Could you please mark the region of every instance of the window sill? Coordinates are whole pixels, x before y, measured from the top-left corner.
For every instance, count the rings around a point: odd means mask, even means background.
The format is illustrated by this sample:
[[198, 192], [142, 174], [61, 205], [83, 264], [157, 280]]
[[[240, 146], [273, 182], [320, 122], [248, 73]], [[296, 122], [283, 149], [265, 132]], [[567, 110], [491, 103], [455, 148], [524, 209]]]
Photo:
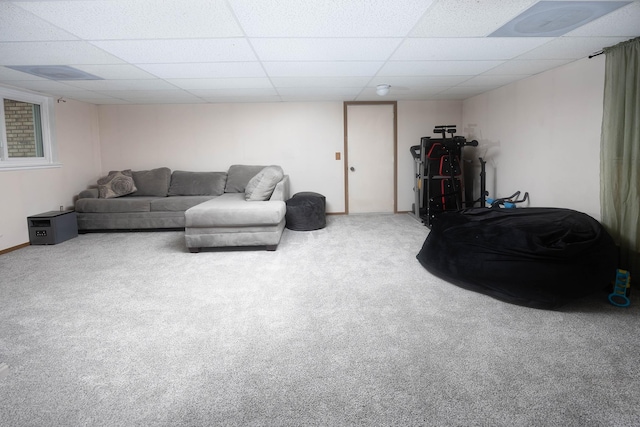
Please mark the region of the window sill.
[[40, 169], [60, 168], [63, 165], [60, 163], [50, 163], [46, 164], [36, 164], [26, 165], [10, 164], [0, 164], [0, 172], [5, 171], [29, 170]]

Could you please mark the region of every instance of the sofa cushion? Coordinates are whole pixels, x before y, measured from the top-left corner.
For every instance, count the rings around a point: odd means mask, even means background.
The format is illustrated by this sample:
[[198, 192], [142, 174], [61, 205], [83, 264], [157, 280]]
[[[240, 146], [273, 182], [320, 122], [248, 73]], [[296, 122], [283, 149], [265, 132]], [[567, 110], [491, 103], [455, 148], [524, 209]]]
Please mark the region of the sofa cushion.
[[224, 193], [227, 174], [226, 172], [200, 172], [174, 171], [171, 176], [171, 181], [168, 193], [169, 196], [218, 196]]
[[135, 185], [138, 190], [131, 195], [138, 196], [146, 196], [165, 197], [167, 196], [171, 177], [171, 170], [166, 167], [162, 167], [156, 169], [140, 171], [133, 171], [132, 173]]
[[120, 213], [143, 212], [149, 212], [151, 201], [155, 199], [151, 197], [121, 197], [123, 198], [108, 199], [94, 198], [78, 199], [75, 204], [75, 211], [81, 213]]
[[284, 175], [282, 168], [280, 166], [272, 165], [273, 166], [268, 166], [263, 169], [248, 182], [245, 189], [245, 199], [248, 201], [265, 201], [270, 198], [278, 182], [280, 182]]
[[229, 169], [225, 189], [225, 193], [243, 193], [248, 182], [266, 166], [240, 165], [232, 165]]
[[284, 219], [286, 211], [286, 204], [281, 201], [265, 201], [247, 202], [242, 193], [227, 193], [188, 209], [185, 213], [185, 227], [200, 228], [233, 227], [248, 227], [280, 224]]
[[172, 197], [157, 198], [151, 201], [150, 208], [151, 212], [183, 212], [192, 207], [216, 197], [218, 196], [170, 196]]
[[97, 181], [99, 198], [114, 198], [133, 193], [137, 190], [132, 176], [132, 172], [129, 168], [128, 170], [110, 172], [106, 177], [102, 177]]

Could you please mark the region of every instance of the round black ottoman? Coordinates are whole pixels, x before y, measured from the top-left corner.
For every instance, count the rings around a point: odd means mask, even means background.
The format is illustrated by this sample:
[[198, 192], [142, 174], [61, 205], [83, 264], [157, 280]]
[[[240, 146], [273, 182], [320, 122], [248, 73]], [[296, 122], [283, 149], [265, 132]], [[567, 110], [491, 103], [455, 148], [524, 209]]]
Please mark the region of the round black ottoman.
[[308, 231], [320, 229], [326, 227], [326, 218], [325, 214], [326, 202], [325, 196], [314, 192], [301, 192], [296, 194], [286, 201], [286, 228], [297, 231]]

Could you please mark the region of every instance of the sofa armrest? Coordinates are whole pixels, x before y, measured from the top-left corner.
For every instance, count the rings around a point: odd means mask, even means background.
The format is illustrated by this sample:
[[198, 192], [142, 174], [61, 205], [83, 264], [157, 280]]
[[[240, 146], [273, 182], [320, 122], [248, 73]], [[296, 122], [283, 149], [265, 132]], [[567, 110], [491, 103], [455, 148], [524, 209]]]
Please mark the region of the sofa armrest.
[[283, 179], [277, 184], [269, 200], [272, 201], [287, 201], [290, 197], [290, 188], [289, 177], [288, 175], [284, 175]]
[[99, 193], [97, 188], [89, 188], [79, 193], [78, 198], [78, 199], [93, 198], [99, 198]]

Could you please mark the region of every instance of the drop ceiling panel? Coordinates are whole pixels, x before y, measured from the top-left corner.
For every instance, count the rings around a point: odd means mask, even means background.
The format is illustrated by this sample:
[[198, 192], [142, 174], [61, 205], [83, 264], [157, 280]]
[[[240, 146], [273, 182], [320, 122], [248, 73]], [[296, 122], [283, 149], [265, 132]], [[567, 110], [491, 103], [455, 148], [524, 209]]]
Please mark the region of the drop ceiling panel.
[[107, 80], [128, 80], [151, 79], [155, 79], [157, 77], [133, 65], [127, 64], [120, 64], [114, 65], [104, 64], [102, 65], [76, 65], [74, 68], [84, 71]]
[[458, 87], [484, 87], [495, 88], [500, 87], [518, 80], [523, 78], [521, 75], [482, 75], [473, 77], [468, 80], [459, 84]]
[[415, 77], [413, 76], [380, 76], [376, 77], [370, 82], [369, 86], [374, 87], [380, 84], [388, 84], [392, 86], [392, 88], [397, 86], [410, 88], [411, 90], [420, 91], [428, 88], [454, 86], [464, 81], [468, 80], [471, 76], [468, 75], [464, 76], [451, 75], [453, 76], [426, 76]]
[[40, 41], [63, 40], [79, 40], [77, 37], [44, 20], [39, 18], [15, 5], [7, 2], [0, 2], [0, 37], [1, 41]]
[[484, 37], [536, 2], [535, 0], [521, 0], [499, 1], [490, 2], [474, 0], [456, 0], [454, 1], [438, 1], [429, 9], [429, 13], [423, 16], [411, 32], [411, 37]]
[[219, 97], [202, 98], [205, 102], [212, 103], [257, 103], [280, 102], [284, 100], [279, 96], [251, 96], [247, 97], [239, 96], [221, 96]]
[[202, 39], [156, 40], [108, 41], [91, 42], [96, 46], [128, 62], [137, 64], [154, 63], [176, 63], [187, 62], [196, 63], [242, 61], [254, 61], [256, 58], [247, 40], [242, 38], [230, 38], [226, 39]]
[[54, 41], [52, 42], [10, 42], [8, 43], [0, 42], [0, 65], [63, 65], [86, 64], [113, 64], [125, 62], [84, 41]]
[[175, 79], [224, 78], [265, 77], [265, 73], [260, 63], [256, 62], [226, 62], [222, 63], [194, 63], [172, 64], [142, 64], [138, 67], [154, 75], [164, 79]]
[[560, 37], [540, 47], [518, 57], [518, 59], [576, 59], [583, 58], [605, 47], [611, 46], [626, 40], [626, 38], [612, 37]]
[[257, 96], [263, 97], [264, 96], [277, 96], [278, 94], [274, 88], [246, 88], [242, 89], [236, 88], [224, 88], [222, 89], [197, 89], [189, 90], [190, 93], [201, 98], [224, 97], [238, 96], [242, 97]]
[[64, 83], [49, 80], [45, 79], [39, 80], [15, 81], [12, 82], [13, 85], [30, 90], [37, 91], [44, 91], [46, 92], [51, 91], [56, 92], [62, 90], [74, 89], [75, 88]]
[[333, 96], [353, 98], [363, 89], [355, 87], [353, 88], [282, 88], [278, 88], [278, 94], [284, 97], [303, 96], [308, 96], [316, 98], [322, 96]]
[[343, 62], [265, 62], [264, 66], [269, 76], [276, 77], [334, 77], [345, 76], [349, 77], [358, 76], [373, 76], [383, 64], [382, 62], [363, 62], [345, 61]]
[[278, 88], [318, 88], [363, 87], [370, 81], [371, 77], [365, 76], [367, 77], [273, 77], [270, 79], [273, 85]]
[[375, 61], [386, 60], [398, 46], [402, 39], [398, 38], [378, 38], [374, 39], [356, 38], [264, 38], [262, 39], [253, 39], [252, 44], [259, 59], [265, 61], [339, 61], [354, 60]]
[[162, 80], [156, 79], [150, 80], [144, 79], [142, 80], [94, 80], [72, 81], [67, 81], [66, 83], [71, 86], [84, 89], [98, 91], [109, 91], [142, 90], [150, 91], [155, 90], [161, 91], [165, 90], [176, 89], [174, 86]]
[[503, 63], [505, 61], [393, 61], [385, 64], [377, 75], [380, 76], [469, 76], [482, 73]]
[[12, 69], [0, 65], [0, 82], [4, 81], [5, 82], [17, 81], [40, 80], [47, 80], [37, 76]]
[[486, 75], [494, 74], [515, 75], [533, 75], [550, 69], [555, 68], [570, 62], [570, 59], [561, 59], [557, 60], [514, 60], [506, 62], [484, 73]]
[[205, 90], [228, 89], [256, 89], [271, 88], [272, 86], [271, 81], [267, 78], [220, 78], [218, 79], [167, 79], [168, 82], [180, 88], [192, 91], [193, 90]]
[[[18, 1], [0, 0], [0, 84], [97, 103], [244, 102], [318, 101], [401, 99], [462, 99], [497, 86], [578, 60], [607, 47], [640, 35], [640, 0], [576, 29], [562, 37], [538, 38], [493, 38], [486, 37], [535, 4], [537, 0], [333, 0], [311, 1], [287, 0], [101, 0]], [[103, 81], [52, 81], [9, 69], [2, 66], [65, 65], [101, 77]], [[374, 94], [376, 84], [391, 84], [392, 91], [385, 99]], [[128, 98], [105, 98], [114, 95]]]
[[55, 22], [57, 26], [84, 39], [99, 40], [171, 38], [236, 37], [243, 35], [233, 15], [223, 0], [162, 0], [137, 0], [133, 1], [67, 1], [35, 2], [16, 2], [17, 5], [47, 21]]
[[412, 38], [404, 41], [391, 58], [393, 60], [487, 60], [504, 60], [513, 58], [544, 44], [552, 40], [551, 38], [454, 38], [450, 39], [442, 38]]
[[572, 31], [566, 34], [566, 36], [576, 37], [613, 36], [618, 36], [630, 38], [638, 34], [640, 26], [640, 2], [634, 2], [596, 20]]
[[166, 100], [169, 102], [192, 102], [197, 103], [203, 101], [196, 96], [183, 90], [155, 90], [151, 91], [137, 90], [128, 90], [124, 91], [109, 91], [109, 95], [119, 99], [125, 100], [129, 102], [144, 102], [162, 100]]
[[250, 37], [404, 37], [427, 10], [433, 0], [380, 0], [358, 1], [333, 0], [321, 1], [279, 0], [248, 1], [244, 0], [230, 0], [229, 2], [246, 34]]

